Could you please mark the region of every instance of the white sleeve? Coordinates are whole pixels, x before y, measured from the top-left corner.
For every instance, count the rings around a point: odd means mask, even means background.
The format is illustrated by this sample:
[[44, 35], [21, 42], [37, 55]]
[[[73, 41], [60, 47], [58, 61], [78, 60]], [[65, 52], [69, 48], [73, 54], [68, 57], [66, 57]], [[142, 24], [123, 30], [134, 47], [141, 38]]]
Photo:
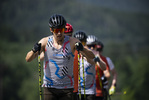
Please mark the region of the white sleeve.
[[109, 57], [106, 57], [108, 64], [110, 68], [110, 70], [113, 70], [114, 69], [114, 65], [112, 61]]

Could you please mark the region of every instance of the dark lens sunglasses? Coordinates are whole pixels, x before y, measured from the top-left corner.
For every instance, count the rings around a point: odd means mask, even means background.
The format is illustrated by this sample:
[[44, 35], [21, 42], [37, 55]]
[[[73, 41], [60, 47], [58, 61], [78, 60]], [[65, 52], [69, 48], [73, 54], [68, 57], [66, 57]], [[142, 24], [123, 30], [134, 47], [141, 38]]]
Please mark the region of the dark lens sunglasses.
[[92, 45], [87, 45], [90, 49], [91, 47], [95, 48], [97, 46], [94, 44]]

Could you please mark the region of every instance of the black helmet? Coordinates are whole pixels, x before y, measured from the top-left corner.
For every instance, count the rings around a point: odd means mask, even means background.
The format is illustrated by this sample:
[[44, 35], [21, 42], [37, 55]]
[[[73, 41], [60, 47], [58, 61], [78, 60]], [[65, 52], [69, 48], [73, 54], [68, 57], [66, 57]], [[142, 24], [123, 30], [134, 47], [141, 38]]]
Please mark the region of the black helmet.
[[58, 14], [55, 14], [51, 16], [49, 20], [49, 24], [50, 28], [64, 28], [66, 24], [66, 21], [63, 16]]
[[102, 42], [100, 41], [98, 41], [97, 46], [97, 51], [100, 51], [98, 52], [103, 51], [104, 46]]
[[88, 35], [87, 42], [86, 44], [88, 45], [97, 44], [98, 40], [97, 39], [94, 35]]
[[87, 36], [85, 32], [81, 31], [77, 31], [74, 35], [74, 37], [80, 40], [81, 42], [84, 41], [86, 42]]

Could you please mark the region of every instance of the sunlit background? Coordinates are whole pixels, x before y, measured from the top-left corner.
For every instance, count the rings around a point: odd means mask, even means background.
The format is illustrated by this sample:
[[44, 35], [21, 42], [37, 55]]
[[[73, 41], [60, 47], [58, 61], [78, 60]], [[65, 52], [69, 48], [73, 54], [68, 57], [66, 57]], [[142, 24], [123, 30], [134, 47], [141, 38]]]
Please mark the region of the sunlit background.
[[148, 93], [149, 85], [149, 80], [148, 76], [149, 70], [149, 19], [149, 0], [1, 0], [0, 3], [0, 100], [39, 100], [38, 81], [38, 64], [37, 59], [30, 63], [25, 62], [25, 57], [28, 51], [32, 49], [33, 45], [43, 37], [47, 36], [51, 34], [49, 30], [48, 21], [50, 16], [56, 13], [61, 14], [65, 17], [68, 23], [72, 24], [74, 29], [74, 33], [78, 30], [84, 30], [88, 35], [92, 34], [98, 37], [104, 44], [104, 48], [103, 55], [107, 56], [111, 58], [114, 64], [118, 74], [117, 86], [115, 95], [111, 96], [111, 100], [148, 100], [149, 96]]

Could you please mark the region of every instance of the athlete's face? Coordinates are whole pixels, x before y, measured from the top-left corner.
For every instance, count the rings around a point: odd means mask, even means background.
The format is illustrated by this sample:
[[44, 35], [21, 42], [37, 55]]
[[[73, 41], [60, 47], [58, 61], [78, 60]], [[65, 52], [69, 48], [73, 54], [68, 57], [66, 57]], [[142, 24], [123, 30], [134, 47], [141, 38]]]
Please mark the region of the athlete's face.
[[90, 44], [92, 45], [88, 45], [86, 46], [92, 50], [96, 50], [96, 45], [94, 44]]
[[65, 28], [52, 28], [54, 29], [50, 29], [54, 36], [56, 40], [60, 41], [64, 38], [64, 34]]
[[87, 45], [88, 48], [91, 49], [94, 54], [97, 54], [96, 47], [96, 45], [94, 44], [90, 44], [92, 45]]

